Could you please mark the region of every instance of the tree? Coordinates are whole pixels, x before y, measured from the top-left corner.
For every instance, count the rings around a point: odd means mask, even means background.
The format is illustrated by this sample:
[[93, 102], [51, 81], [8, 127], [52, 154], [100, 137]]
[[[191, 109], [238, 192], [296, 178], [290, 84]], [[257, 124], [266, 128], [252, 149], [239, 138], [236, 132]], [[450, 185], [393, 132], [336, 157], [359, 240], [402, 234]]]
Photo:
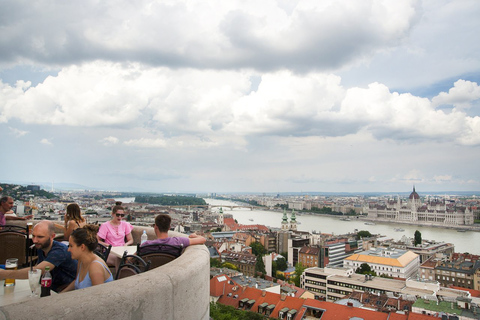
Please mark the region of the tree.
[[238, 270], [237, 266], [234, 265], [234, 264], [227, 262], [225, 262], [221, 264], [222, 269], [223, 268], [226, 268], [234, 270]]
[[301, 262], [298, 262], [296, 266], [295, 267], [295, 275], [292, 279], [295, 285], [295, 286], [300, 287], [300, 280], [301, 276], [306, 268], [306, 267], [303, 266]]
[[222, 264], [220, 260], [216, 258], [210, 258], [210, 267], [217, 267], [215, 268], [221, 267]]
[[366, 274], [375, 275], [377, 274], [373, 271], [371, 269], [370, 265], [369, 265], [366, 263], [362, 263], [359, 268], [357, 268], [355, 272], [358, 274]]
[[278, 257], [276, 260], [276, 262], [277, 270], [284, 271], [288, 268], [287, 262], [286, 262], [285, 258], [281, 257]]
[[370, 232], [365, 230], [362, 230], [357, 232], [357, 236], [359, 239], [364, 238], [370, 237], [372, 236]]
[[421, 232], [417, 230], [416, 230], [414, 234], [414, 245], [417, 246], [418, 244], [422, 244], [422, 239]]
[[264, 263], [262, 257], [262, 255], [258, 255], [256, 260], [255, 271], [257, 272], [261, 272], [263, 274], [267, 273], [266, 272]]
[[257, 242], [254, 242], [250, 244], [250, 246], [252, 249], [252, 253], [258, 257], [259, 255], [262, 256], [266, 253], [266, 249], [265, 248], [261, 243]]

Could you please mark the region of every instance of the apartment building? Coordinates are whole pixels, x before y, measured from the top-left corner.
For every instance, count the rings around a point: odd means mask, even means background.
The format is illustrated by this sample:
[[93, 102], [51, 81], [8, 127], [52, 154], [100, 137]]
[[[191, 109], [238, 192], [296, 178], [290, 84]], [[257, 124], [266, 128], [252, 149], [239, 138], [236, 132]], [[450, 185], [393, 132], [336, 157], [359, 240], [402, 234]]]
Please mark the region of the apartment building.
[[397, 296], [411, 297], [420, 296], [437, 296], [443, 299], [446, 298], [469, 297], [469, 292], [446, 288], [442, 288], [438, 282], [418, 279], [399, 280], [358, 274], [354, 273], [354, 268], [330, 267], [324, 268], [309, 268], [305, 270], [301, 277], [301, 288], [305, 289], [314, 294], [316, 300], [335, 301], [355, 292], [367, 292], [379, 295], [391, 293]]
[[355, 270], [360, 267], [363, 263], [367, 263], [374, 272], [378, 275], [384, 275], [395, 278], [407, 279], [413, 275], [416, 275], [419, 269], [420, 264], [419, 256], [411, 251], [395, 249], [373, 248], [372, 249], [351, 255], [344, 260], [343, 266], [347, 268], [351, 267]]

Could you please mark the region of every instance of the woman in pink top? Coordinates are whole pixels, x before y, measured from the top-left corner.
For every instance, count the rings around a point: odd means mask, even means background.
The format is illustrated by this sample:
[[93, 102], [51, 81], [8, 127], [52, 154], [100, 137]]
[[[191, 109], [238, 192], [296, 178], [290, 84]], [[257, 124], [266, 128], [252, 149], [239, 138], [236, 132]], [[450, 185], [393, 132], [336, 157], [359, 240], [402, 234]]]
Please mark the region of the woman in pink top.
[[[108, 247], [108, 245], [117, 246], [127, 246], [133, 244], [133, 238], [131, 232], [133, 230], [133, 226], [129, 223], [122, 220], [124, 218], [125, 214], [124, 208], [121, 206], [121, 202], [117, 202], [115, 206], [112, 209], [112, 219], [109, 221], [101, 225], [97, 234], [98, 242]], [[106, 264], [118, 266], [120, 259], [110, 253]]]

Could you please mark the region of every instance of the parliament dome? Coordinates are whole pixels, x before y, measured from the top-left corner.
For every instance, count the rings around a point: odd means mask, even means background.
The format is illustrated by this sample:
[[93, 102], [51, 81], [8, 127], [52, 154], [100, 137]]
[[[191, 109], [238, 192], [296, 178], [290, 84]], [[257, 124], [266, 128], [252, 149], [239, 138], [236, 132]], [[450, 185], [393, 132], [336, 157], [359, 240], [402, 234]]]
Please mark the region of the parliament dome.
[[416, 191], [415, 192], [415, 187], [413, 187], [413, 190], [409, 197], [409, 199], [413, 199], [415, 200], [420, 199], [420, 197]]

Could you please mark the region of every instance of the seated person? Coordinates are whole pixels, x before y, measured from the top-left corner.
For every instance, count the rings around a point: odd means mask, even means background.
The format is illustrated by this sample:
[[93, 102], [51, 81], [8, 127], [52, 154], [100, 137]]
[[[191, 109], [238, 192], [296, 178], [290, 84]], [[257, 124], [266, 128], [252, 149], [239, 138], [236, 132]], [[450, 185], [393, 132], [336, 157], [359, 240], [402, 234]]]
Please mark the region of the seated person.
[[78, 228], [82, 227], [86, 225], [86, 220], [82, 217], [81, 212], [79, 205], [75, 203], [72, 203], [66, 206], [66, 212], [64, 218], [64, 225], [56, 224], [55, 225], [63, 230], [64, 234], [64, 242], [68, 245], [69, 238], [72, 232]]
[[[108, 245], [117, 246], [127, 246], [133, 244], [133, 238], [131, 232], [133, 230], [133, 226], [129, 223], [122, 220], [125, 215], [124, 209], [121, 205], [121, 202], [117, 202], [115, 206], [112, 209], [112, 219], [109, 221], [102, 224], [99, 229], [97, 236], [98, 242], [108, 247]], [[108, 255], [107, 264], [112, 267], [114, 265], [117, 269], [121, 259], [112, 254]], [[128, 240], [125, 243], [125, 237]]]
[[[38, 264], [33, 268], [42, 270], [43, 275], [46, 266], [49, 266], [52, 277], [52, 284], [51, 289], [57, 292], [69, 285], [75, 278], [77, 267], [77, 261], [73, 261], [66, 245], [54, 240], [55, 236], [53, 221], [41, 221], [34, 226], [32, 234], [32, 239], [38, 254]], [[10, 278], [17, 279], [28, 279], [28, 273], [29, 267], [17, 270], [0, 270], [0, 279]]]
[[153, 240], [148, 240], [143, 243], [140, 247], [156, 244], [166, 244], [170, 245], [179, 246], [183, 245], [184, 248], [190, 245], [194, 245], [203, 244], [207, 241], [205, 238], [194, 233], [190, 234], [188, 238], [184, 237], [169, 237], [168, 232], [170, 228], [171, 222], [171, 217], [166, 214], [160, 214], [156, 216], [154, 229], [157, 239]]
[[69, 239], [69, 247], [68, 251], [71, 253], [72, 259], [78, 260], [78, 267], [76, 279], [66, 288], [62, 292], [90, 287], [96, 285], [113, 281], [113, 276], [108, 267], [102, 259], [94, 253], [98, 243], [97, 236], [98, 226], [92, 225], [85, 225], [84, 227], [74, 230]]

